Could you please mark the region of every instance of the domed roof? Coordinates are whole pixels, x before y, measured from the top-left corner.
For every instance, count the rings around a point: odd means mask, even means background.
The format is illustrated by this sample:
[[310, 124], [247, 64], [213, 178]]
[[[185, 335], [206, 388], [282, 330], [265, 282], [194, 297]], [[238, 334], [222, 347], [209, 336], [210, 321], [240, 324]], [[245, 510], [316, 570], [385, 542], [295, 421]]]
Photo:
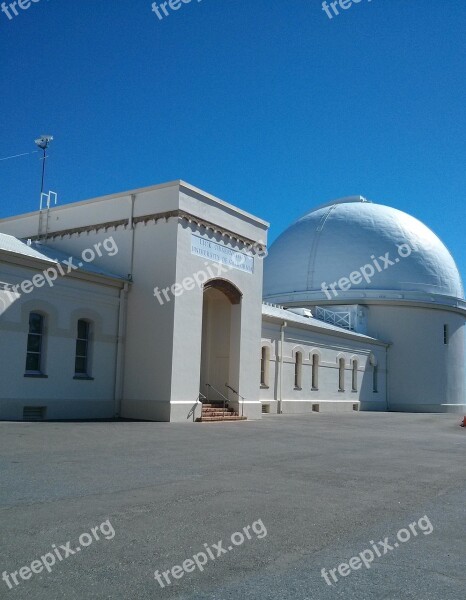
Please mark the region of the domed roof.
[[382, 297], [381, 292], [414, 292], [418, 295], [432, 294], [462, 299], [464, 295], [461, 278], [454, 260], [448, 250], [438, 237], [420, 221], [399, 210], [371, 202], [360, 196], [355, 196], [334, 201], [316, 208], [295, 222], [272, 244], [264, 266], [264, 298], [273, 302], [284, 303], [288, 301], [329, 299], [337, 296], [324, 292], [325, 286], [337, 282], [336, 290], [341, 298], [350, 299]]

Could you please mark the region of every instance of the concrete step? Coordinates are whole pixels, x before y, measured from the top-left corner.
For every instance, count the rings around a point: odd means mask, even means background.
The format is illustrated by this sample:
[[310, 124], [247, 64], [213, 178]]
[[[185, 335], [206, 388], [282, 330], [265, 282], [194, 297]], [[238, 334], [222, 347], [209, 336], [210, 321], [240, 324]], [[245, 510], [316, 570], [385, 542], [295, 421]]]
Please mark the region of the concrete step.
[[226, 410], [225, 412], [221, 411], [212, 410], [210, 411], [202, 411], [201, 416], [204, 417], [211, 417], [224, 416], [222, 415], [229, 416], [237, 416], [237, 412], [231, 411]]
[[214, 417], [210, 416], [203, 416], [197, 419], [197, 422], [214, 422], [229, 421], [227, 422], [236, 421], [243, 421], [247, 420], [247, 417], [243, 417], [236, 415], [231, 415], [223, 417], [219, 416]]

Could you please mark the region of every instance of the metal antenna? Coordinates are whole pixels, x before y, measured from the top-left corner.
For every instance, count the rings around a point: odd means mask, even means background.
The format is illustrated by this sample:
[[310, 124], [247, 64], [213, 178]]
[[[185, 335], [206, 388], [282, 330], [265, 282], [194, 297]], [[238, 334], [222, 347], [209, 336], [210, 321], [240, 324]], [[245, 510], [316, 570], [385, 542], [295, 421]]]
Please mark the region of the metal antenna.
[[42, 179], [41, 180], [41, 198], [44, 189], [45, 167], [47, 155], [46, 154], [47, 149], [53, 140], [53, 136], [47, 135], [43, 135], [34, 141], [35, 143], [43, 152]]

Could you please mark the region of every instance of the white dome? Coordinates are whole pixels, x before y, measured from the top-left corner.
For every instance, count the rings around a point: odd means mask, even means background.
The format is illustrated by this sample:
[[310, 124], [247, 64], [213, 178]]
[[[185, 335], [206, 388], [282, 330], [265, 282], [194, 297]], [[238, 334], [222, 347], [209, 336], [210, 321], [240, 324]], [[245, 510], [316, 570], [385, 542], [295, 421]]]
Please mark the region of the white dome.
[[[461, 278], [454, 260], [448, 250], [438, 237], [420, 221], [399, 210], [370, 202], [359, 196], [339, 200], [317, 207], [290, 226], [272, 245], [265, 261], [264, 284], [264, 298], [272, 302], [283, 303], [290, 301], [328, 299], [322, 288], [323, 284], [329, 285], [353, 274], [353, 280], [348, 289], [336, 288], [338, 295], [346, 300], [353, 299], [385, 297], [383, 292], [395, 292], [402, 298], [404, 292], [408, 292], [408, 296], [431, 295], [462, 299], [464, 295]], [[367, 278], [353, 273], [363, 270], [366, 264], [372, 267], [366, 267]]]

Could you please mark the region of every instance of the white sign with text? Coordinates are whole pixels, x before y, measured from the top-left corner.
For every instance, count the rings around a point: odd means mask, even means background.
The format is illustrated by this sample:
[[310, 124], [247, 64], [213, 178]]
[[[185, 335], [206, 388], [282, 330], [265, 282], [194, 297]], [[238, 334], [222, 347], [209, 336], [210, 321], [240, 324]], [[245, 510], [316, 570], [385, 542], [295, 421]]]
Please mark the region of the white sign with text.
[[219, 262], [228, 266], [234, 269], [240, 270], [252, 274], [254, 271], [254, 257], [242, 252], [237, 251], [199, 236], [192, 234], [191, 239], [191, 253], [198, 256], [215, 262]]

